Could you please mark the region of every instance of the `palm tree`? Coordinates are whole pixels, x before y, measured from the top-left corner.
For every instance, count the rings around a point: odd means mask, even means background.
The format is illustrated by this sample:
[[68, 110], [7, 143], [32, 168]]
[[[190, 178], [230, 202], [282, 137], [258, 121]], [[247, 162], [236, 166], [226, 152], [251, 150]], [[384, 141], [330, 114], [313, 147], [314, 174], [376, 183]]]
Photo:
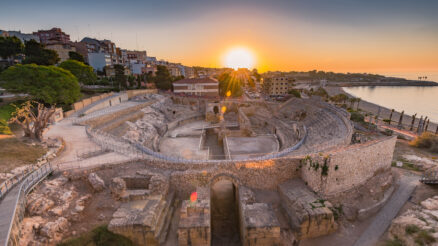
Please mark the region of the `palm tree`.
[[392, 108], [390, 115], [388, 124], [391, 125], [392, 116], [395, 110], [393, 109]]

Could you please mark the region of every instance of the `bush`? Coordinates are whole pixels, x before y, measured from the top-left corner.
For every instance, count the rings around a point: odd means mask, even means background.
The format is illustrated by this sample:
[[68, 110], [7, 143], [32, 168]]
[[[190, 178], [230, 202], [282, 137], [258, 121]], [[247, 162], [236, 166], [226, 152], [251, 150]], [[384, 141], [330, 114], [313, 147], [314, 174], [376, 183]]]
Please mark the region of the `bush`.
[[6, 121], [2, 119], [0, 119], [0, 134], [8, 135], [12, 135], [12, 133]]
[[91, 231], [79, 237], [67, 240], [59, 244], [59, 246], [80, 246], [84, 245], [107, 246], [130, 246], [134, 244], [127, 238], [120, 235], [115, 234], [109, 231], [106, 226], [99, 226]]
[[408, 225], [407, 227], [406, 225], [405, 232], [410, 235], [411, 235], [416, 233], [420, 231], [420, 228], [418, 226], [414, 225]]
[[402, 246], [404, 245], [402, 241], [400, 239], [396, 238], [392, 240], [387, 240], [384, 245], [387, 246]]
[[292, 89], [288, 91], [288, 94], [295, 96], [293, 97], [301, 98], [301, 93], [299, 91], [295, 89]]
[[431, 133], [426, 132], [419, 136], [409, 144], [412, 146], [419, 148], [427, 149], [432, 152], [438, 153], [438, 136]]
[[353, 111], [350, 113], [351, 115], [350, 119], [355, 122], [358, 122], [363, 123], [364, 121], [364, 116], [361, 114], [357, 112]]
[[428, 232], [423, 230], [422, 230], [416, 235], [415, 240], [415, 242], [419, 245], [430, 245], [436, 241], [434, 237]]

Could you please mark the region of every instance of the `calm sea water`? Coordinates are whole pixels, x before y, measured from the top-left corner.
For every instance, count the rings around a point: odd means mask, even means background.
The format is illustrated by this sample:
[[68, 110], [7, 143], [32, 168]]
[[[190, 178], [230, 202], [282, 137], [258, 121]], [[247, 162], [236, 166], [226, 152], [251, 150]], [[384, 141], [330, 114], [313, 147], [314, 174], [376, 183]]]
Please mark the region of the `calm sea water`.
[[392, 86], [382, 86], [374, 87], [363, 86], [359, 87], [345, 87], [344, 90], [348, 93], [357, 97], [359, 97], [363, 100], [383, 106], [390, 109], [394, 109], [400, 112], [404, 110], [406, 114], [411, 115], [417, 113], [417, 117], [422, 115], [427, 116], [434, 122], [438, 122], [438, 87], [400, 86], [402, 87]]

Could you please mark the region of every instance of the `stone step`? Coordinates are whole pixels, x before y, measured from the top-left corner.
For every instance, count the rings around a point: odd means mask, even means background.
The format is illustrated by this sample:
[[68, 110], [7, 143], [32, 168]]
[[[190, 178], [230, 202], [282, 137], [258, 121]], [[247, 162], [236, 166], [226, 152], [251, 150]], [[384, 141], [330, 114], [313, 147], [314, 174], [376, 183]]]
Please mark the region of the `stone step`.
[[144, 189], [137, 189], [133, 190], [126, 190], [126, 194], [123, 198], [122, 196], [122, 201], [128, 201], [143, 200], [147, 198], [150, 194], [150, 190]]
[[165, 240], [167, 236], [168, 230], [172, 217], [174, 209], [174, 202], [175, 194], [172, 190], [167, 196], [163, 202], [165, 202], [165, 206], [163, 206], [163, 209], [159, 218], [158, 219], [157, 225], [155, 231], [155, 237], [160, 244], [164, 243]]

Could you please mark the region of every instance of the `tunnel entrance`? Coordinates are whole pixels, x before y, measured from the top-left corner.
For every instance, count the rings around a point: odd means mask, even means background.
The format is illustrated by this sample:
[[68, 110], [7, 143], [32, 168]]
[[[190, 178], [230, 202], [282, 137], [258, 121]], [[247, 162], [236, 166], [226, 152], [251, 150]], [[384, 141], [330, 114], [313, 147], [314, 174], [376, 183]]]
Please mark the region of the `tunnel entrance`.
[[211, 185], [211, 215], [212, 237], [212, 246], [241, 245], [240, 238], [239, 225], [238, 200], [238, 192], [236, 187], [230, 180], [221, 180]]

